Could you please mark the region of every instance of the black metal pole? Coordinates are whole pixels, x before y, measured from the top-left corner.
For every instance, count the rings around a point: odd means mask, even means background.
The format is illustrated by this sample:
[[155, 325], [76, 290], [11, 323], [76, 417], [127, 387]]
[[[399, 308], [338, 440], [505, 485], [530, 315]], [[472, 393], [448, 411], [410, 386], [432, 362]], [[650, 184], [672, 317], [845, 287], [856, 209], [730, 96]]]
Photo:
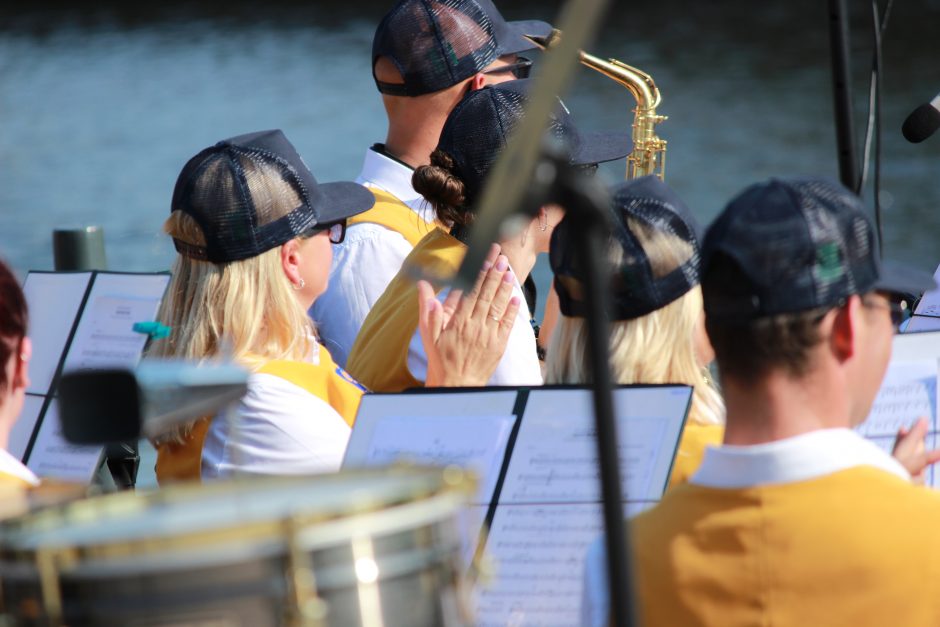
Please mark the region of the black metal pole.
[[585, 319], [588, 332], [588, 357], [591, 367], [597, 448], [606, 542], [609, 591], [612, 625], [623, 627], [637, 625], [635, 597], [630, 569], [631, 561], [623, 508], [625, 498], [620, 472], [617, 425], [614, 418], [613, 389], [609, 358], [609, 339], [608, 270], [604, 260], [610, 226], [607, 222], [606, 208], [609, 201], [601, 182], [565, 165], [560, 165], [561, 174], [556, 183], [556, 189], [567, 212], [566, 220], [572, 220], [577, 227], [571, 230], [577, 234], [577, 252], [585, 275], [586, 313]]
[[840, 179], [843, 185], [859, 194], [860, 181], [855, 143], [855, 128], [850, 85], [851, 81], [850, 67], [848, 14], [845, 0], [829, 0], [829, 25], [831, 60], [833, 83], [834, 112], [836, 127], [837, 148], [839, 163]]

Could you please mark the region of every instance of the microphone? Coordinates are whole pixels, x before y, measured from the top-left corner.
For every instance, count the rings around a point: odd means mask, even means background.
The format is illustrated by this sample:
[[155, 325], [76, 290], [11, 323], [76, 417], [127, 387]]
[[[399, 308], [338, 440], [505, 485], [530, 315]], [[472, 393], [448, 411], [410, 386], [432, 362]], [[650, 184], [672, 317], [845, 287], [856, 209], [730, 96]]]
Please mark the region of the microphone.
[[911, 143], [920, 143], [932, 135], [940, 126], [940, 93], [929, 103], [923, 104], [916, 108], [906, 119], [903, 124], [902, 129], [903, 136]]
[[242, 397], [247, 391], [248, 371], [231, 363], [198, 365], [180, 360], [145, 360], [134, 371], [123, 369], [77, 370], [63, 374], [59, 384], [59, 404], [63, 433], [67, 441], [77, 444], [102, 444], [157, 437], [167, 433], [180, 424], [214, 413]]

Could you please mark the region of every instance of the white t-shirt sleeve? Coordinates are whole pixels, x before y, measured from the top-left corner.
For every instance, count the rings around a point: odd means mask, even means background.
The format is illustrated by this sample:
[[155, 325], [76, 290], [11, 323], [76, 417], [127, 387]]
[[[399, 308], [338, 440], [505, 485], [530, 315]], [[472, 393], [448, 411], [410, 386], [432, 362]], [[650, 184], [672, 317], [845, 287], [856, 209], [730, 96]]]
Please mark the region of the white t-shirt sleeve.
[[604, 538], [600, 537], [589, 546], [584, 564], [582, 584], [581, 613], [581, 627], [607, 627], [610, 623], [610, 614], [606, 568], [606, 559]]
[[[513, 386], [542, 385], [543, 380], [536, 349], [536, 339], [525, 306], [519, 308], [519, 310], [509, 338], [505, 352], [487, 384], [491, 386]], [[426, 381], [427, 360], [420, 334], [420, 330], [416, 329], [409, 345], [407, 365], [412, 376], [420, 381]], [[521, 288], [517, 283], [513, 289], [513, 295], [525, 302]], [[438, 299], [443, 302], [450, 290], [445, 288], [438, 295]]]
[[316, 301], [309, 311], [310, 316], [317, 323], [319, 336], [339, 366], [345, 367], [351, 348], [366, 317], [400, 269], [405, 259], [412, 250], [410, 243], [400, 234], [381, 226], [369, 223], [361, 223], [349, 227], [344, 242], [334, 247], [328, 288]]
[[325, 401], [282, 378], [267, 374], [251, 374], [247, 394], [232, 408], [216, 416], [212, 421], [205, 440], [202, 457], [202, 476], [206, 479], [217, 478], [239, 473], [287, 475], [335, 472], [340, 467], [351, 430], [342, 417]]

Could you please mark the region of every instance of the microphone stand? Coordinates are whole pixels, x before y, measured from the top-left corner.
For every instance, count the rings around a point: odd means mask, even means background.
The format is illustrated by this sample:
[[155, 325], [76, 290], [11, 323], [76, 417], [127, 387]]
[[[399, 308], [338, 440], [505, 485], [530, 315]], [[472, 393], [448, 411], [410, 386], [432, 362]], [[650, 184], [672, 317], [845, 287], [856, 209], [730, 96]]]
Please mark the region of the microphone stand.
[[829, 26], [835, 120], [836, 128], [837, 149], [839, 161], [840, 179], [843, 185], [857, 194], [861, 194], [855, 143], [855, 130], [850, 86], [851, 78], [849, 65], [848, 20], [846, 0], [829, 0]]
[[584, 278], [588, 358], [591, 373], [598, 459], [605, 533], [609, 592], [612, 626], [627, 627], [639, 625], [636, 618], [629, 546], [627, 540], [627, 527], [622, 504], [626, 497], [621, 483], [617, 427], [614, 417], [613, 390], [609, 359], [609, 274], [605, 258], [611, 226], [609, 220], [610, 201], [606, 188], [597, 177], [585, 175], [583, 171], [569, 164], [567, 154], [560, 146], [549, 144], [543, 148], [529, 196], [529, 207], [534, 199], [556, 202], [566, 209], [565, 219], [571, 222], [574, 228], [577, 262], [583, 270]]

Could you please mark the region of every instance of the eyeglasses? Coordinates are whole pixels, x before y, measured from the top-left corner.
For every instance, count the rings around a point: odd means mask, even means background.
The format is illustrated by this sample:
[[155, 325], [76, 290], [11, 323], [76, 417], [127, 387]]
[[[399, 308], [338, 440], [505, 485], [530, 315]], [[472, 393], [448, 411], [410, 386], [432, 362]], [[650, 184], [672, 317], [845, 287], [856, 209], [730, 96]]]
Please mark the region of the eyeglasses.
[[328, 232], [329, 241], [333, 244], [339, 244], [343, 242], [346, 234], [347, 223], [345, 219], [335, 222], [322, 224], [318, 224], [312, 227], [300, 236], [306, 239], [312, 237], [320, 232], [324, 231]]
[[887, 309], [890, 314], [892, 324], [897, 331], [903, 323], [911, 317], [911, 312], [906, 300], [888, 300], [883, 302], [877, 301], [867, 300], [863, 298], [861, 302], [864, 307], [872, 309]]
[[511, 72], [515, 78], [520, 79], [528, 78], [531, 72], [531, 68], [533, 64], [531, 60], [520, 56], [514, 63], [504, 65], [482, 71], [481, 74], [495, 74]]

